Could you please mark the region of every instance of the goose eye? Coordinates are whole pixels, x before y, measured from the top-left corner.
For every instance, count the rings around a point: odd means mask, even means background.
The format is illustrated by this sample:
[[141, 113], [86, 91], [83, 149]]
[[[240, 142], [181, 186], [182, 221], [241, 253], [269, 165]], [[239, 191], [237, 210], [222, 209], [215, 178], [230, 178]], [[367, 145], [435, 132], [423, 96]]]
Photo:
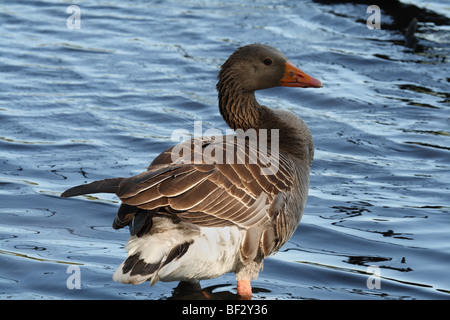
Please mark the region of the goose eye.
[[267, 58], [265, 59], [264, 59], [263, 63], [268, 66], [272, 64], [273, 61], [271, 60], [273, 59]]

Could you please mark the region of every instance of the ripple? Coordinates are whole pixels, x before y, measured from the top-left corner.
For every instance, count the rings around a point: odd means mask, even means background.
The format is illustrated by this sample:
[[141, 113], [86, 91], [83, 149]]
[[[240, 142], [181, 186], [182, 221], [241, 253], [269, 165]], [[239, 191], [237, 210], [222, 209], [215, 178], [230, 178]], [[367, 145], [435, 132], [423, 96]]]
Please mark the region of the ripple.
[[[429, 15], [419, 5], [419, 51], [405, 49], [399, 12], [384, 12], [382, 30], [369, 30], [365, 25], [366, 5], [318, 1], [305, 5], [296, 2], [276, 3], [264, 0], [252, 3], [215, 1], [109, 2], [95, 0], [81, 5], [82, 25], [80, 30], [67, 30], [65, 5], [52, 1], [4, 2], [1, 13], [0, 84], [0, 167], [0, 242], [0, 297], [10, 299], [154, 299], [202, 298], [199, 292], [180, 291], [176, 283], [158, 283], [155, 287], [121, 285], [110, 280], [114, 270], [126, 257], [127, 230], [113, 231], [111, 224], [120, 202], [114, 195], [85, 196], [74, 199], [60, 199], [60, 193], [71, 186], [99, 179], [141, 173], [158, 153], [173, 144], [171, 133], [178, 128], [194, 130], [194, 121], [202, 121], [203, 129], [227, 127], [217, 111], [216, 77], [220, 66], [237, 46], [259, 41], [280, 48], [293, 62], [325, 83], [321, 90], [278, 88], [257, 92], [260, 103], [279, 109], [287, 109], [303, 117], [311, 128], [316, 147], [306, 211], [299, 228], [287, 244], [265, 262], [264, 269], [254, 284], [256, 299], [448, 299], [450, 292], [447, 269], [450, 254], [448, 182], [449, 176], [448, 69], [447, 27], [425, 19], [443, 20], [441, 16]], [[214, 298], [236, 299], [234, 275], [228, 274], [220, 278], [202, 281], [202, 286]], [[82, 273], [82, 289], [77, 292], [66, 290], [68, 265], [79, 265]], [[381, 289], [368, 289], [369, 265], [381, 269]]]

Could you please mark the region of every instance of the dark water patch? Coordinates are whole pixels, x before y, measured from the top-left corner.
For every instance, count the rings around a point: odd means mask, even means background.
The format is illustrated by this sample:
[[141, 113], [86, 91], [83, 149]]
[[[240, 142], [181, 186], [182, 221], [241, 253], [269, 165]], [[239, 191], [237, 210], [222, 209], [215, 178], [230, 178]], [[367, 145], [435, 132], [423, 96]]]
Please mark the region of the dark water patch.
[[[408, 27], [412, 19], [416, 17], [419, 21], [426, 22], [432, 22], [439, 26], [444, 25], [450, 25], [450, 20], [449, 18], [434, 11], [429, 10], [425, 8], [420, 8], [413, 4], [407, 3], [403, 3], [397, 0], [380, 0], [375, 4], [378, 6], [387, 14], [392, 17], [393, 21], [387, 23], [382, 21], [381, 28], [385, 29], [402, 31]], [[363, 4], [369, 6], [374, 4], [373, 2], [365, 0], [339, 1], [318, 0], [314, 0], [315, 3], [329, 4], [333, 5], [338, 3], [351, 4]], [[366, 24], [366, 20], [358, 19], [357, 22]]]
[[410, 144], [422, 146], [427, 147], [441, 149], [446, 150], [450, 150], [450, 147], [447, 147], [436, 145], [420, 142], [417, 142], [407, 141], [404, 143]]
[[415, 85], [407, 84], [400, 84], [399, 87], [400, 89], [413, 91], [415, 92], [422, 93], [442, 98], [446, 99], [443, 101], [447, 101], [450, 97], [450, 93], [442, 92], [436, 92], [429, 88], [424, 87]]
[[379, 257], [358, 256], [352, 256], [348, 258], [348, 263], [358, 265], [368, 266], [371, 265], [376, 262], [390, 261], [392, 260], [391, 258]]
[[408, 105], [416, 106], [426, 108], [436, 109], [440, 109], [440, 107], [434, 106], [429, 104], [423, 103], [414, 102], [410, 101], [409, 103], [408, 101]]

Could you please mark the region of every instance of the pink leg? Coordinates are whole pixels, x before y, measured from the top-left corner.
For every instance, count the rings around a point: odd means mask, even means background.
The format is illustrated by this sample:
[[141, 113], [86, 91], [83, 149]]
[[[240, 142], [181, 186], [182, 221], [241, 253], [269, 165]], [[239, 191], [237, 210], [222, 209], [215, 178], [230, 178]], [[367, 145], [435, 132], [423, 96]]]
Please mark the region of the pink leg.
[[251, 300], [252, 296], [252, 291], [251, 287], [250, 280], [244, 280], [242, 281], [238, 281], [237, 288], [237, 292], [241, 299], [244, 300]]

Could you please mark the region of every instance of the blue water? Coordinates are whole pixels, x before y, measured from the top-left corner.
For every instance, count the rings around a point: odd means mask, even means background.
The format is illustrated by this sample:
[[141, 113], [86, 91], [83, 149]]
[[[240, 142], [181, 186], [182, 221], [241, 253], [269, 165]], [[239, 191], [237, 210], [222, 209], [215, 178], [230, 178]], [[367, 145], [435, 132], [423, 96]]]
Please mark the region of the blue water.
[[[402, 32], [383, 28], [370, 30], [365, 25], [367, 5], [341, 4], [329, 5], [308, 1], [127, 1], [77, 1], [81, 14], [81, 29], [67, 29], [67, 1], [1, 1], [0, 11], [0, 299], [166, 299], [177, 296], [176, 283], [131, 286], [113, 282], [112, 273], [126, 256], [127, 230], [114, 230], [110, 227], [120, 201], [113, 195], [104, 194], [68, 199], [59, 198], [60, 193], [71, 186], [99, 179], [138, 174], [164, 149], [172, 144], [171, 135], [176, 128], [194, 131], [194, 121], [202, 121], [203, 129], [228, 129], [217, 110], [216, 79], [219, 67], [238, 46], [258, 42], [277, 47], [306, 72], [323, 81], [323, 89], [276, 88], [259, 92], [257, 96], [260, 102], [271, 107], [288, 109], [303, 117], [310, 127], [316, 144], [316, 155], [311, 174], [310, 193], [304, 217], [296, 233], [277, 254], [267, 259], [254, 288], [256, 299], [450, 299], [450, 214], [449, 27], [419, 22], [418, 38], [423, 50], [416, 52], [404, 47]], [[233, 298], [235, 293], [235, 275], [200, 282], [214, 298]], [[69, 266], [79, 269], [81, 289], [68, 289]], [[369, 266], [378, 267], [380, 278], [375, 277]], [[382, 12], [382, 22], [393, 20]], [[379, 284], [371, 289], [367, 282]]]

